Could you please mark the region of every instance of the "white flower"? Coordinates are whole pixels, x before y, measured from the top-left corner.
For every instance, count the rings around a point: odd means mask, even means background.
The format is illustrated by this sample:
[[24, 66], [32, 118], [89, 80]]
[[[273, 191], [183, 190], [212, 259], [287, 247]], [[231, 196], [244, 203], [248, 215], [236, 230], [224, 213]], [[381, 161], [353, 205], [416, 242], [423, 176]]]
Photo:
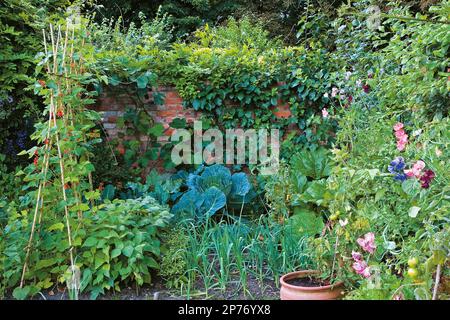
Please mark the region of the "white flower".
[[339, 222], [339, 223], [341, 227], [345, 227], [348, 223], [348, 219], [347, 218], [344, 220], [340, 219]]
[[335, 96], [337, 95], [339, 91], [338, 88], [334, 87], [333, 86], [331, 96], [333, 97], [337, 97]]
[[352, 74], [352, 72], [348, 71], [345, 73], [345, 79], [347, 82], [350, 78]]

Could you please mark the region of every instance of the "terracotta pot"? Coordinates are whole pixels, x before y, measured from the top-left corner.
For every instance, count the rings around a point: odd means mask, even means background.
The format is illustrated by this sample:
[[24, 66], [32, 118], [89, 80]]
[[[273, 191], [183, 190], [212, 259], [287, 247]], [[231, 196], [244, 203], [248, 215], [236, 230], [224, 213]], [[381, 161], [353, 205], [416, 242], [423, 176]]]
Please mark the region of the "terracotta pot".
[[343, 297], [344, 286], [342, 281], [335, 284], [325, 286], [309, 287], [297, 286], [289, 284], [286, 281], [298, 278], [317, 275], [320, 272], [313, 270], [304, 270], [286, 274], [280, 278], [281, 289], [280, 290], [280, 296], [281, 300], [334, 300]]

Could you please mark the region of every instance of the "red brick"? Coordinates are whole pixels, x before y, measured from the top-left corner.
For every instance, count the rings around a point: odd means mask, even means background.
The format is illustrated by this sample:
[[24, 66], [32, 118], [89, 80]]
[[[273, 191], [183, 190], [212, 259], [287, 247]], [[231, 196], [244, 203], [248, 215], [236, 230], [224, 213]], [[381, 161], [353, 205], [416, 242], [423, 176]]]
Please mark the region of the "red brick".
[[164, 131], [164, 135], [169, 136], [171, 136], [175, 130], [174, 128], [168, 128]]
[[157, 116], [162, 117], [176, 117], [178, 113], [177, 110], [161, 110], [156, 112]]
[[288, 118], [292, 115], [290, 111], [277, 111], [279, 112], [274, 112], [274, 115], [279, 118]]
[[183, 99], [178, 97], [179, 98], [167, 98], [166, 96], [165, 103], [166, 105], [175, 104], [180, 104], [180, 106], [183, 102]]
[[169, 110], [174, 110], [181, 111], [183, 110], [183, 106], [180, 104], [166, 104], [166, 109]]

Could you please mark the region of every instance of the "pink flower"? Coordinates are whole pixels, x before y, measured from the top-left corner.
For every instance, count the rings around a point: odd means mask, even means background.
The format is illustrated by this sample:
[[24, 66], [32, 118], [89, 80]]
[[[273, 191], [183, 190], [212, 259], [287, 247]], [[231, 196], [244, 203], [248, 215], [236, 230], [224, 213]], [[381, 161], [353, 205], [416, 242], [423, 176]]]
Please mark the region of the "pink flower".
[[361, 274], [364, 278], [369, 278], [371, 276], [370, 271], [370, 267], [366, 267]]
[[352, 251], [352, 257], [355, 261], [356, 262], [362, 261], [362, 254], [358, 252]]
[[418, 160], [413, 166], [413, 170], [415, 169], [419, 171], [420, 171], [425, 168], [425, 164], [422, 160]]
[[405, 136], [405, 131], [402, 129], [400, 129], [396, 131], [395, 130], [395, 134], [396, 138], [400, 139], [401, 138], [404, 136]]
[[409, 177], [414, 177], [419, 178], [423, 169], [425, 168], [425, 163], [421, 160], [420, 160], [416, 162], [411, 169], [408, 169], [404, 170], [404, 173]]
[[337, 95], [339, 91], [338, 88], [334, 87], [333, 86], [331, 96], [333, 97], [337, 97], [335, 96]]
[[404, 134], [399, 137], [398, 138], [397, 142], [404, 144], [406, 144], [408, 141], [408, 135]]
[[406, 145], [406, 144], [401, 142], [397, 142], [397, 148], [399, 151], [403, 151], [405, 149]]
[[397, 123], [393, 126], [394, 131], [397, 131], [403, 128], [404, 127], [403, 123], [399, 123], [401, 122]]
[[412, 169], [405, 169], [404, 172], [407, 176], [408, 177], [414, 177], [414, 173], [413, 173]]
[[370, 268], [365, 261], [356, 261], [358, 262], [354, 262], [352, 266], [355, 271], [359, 274], [366, 278], [370, 277]]
[[397, 148], [399, 151], [403, 151], [405, 149], [406, 145], [408, 142], [408, 136], [404, 130], [403, 128], [404, 126], [403, 124], [399, 122], [394, 125], [393, 128], [395, 132], [395, 136], [397, 139]]
[[364, 235], [364, 238], [357, 239], [357, 243], [367, 252], [372, 253], [374, 253], [376, 246], [374, 242], [375, 238], [373, 231], [368, 233]]
[[322, 114], [323, 118], [327, 118], [329, 115], [329, 114], [326, 108], [323, 108], [322, 110]]

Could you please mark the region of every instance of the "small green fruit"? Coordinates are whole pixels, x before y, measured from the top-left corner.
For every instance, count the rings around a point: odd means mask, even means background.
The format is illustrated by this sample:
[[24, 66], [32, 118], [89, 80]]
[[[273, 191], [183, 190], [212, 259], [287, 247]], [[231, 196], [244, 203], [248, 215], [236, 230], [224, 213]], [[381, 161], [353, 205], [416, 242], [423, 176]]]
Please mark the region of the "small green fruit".
[[411, 258], [408, 261], [408, 266], [412, 268], [416, 267], [418, 263], [418, 259], [415, 257]]
[[417, 269], [413, 268], [409, 268], [407, 274], [408, 272], [408, 276], [412, 278], [413, 279], [414, 279], [418, 276], [418, 272]]

